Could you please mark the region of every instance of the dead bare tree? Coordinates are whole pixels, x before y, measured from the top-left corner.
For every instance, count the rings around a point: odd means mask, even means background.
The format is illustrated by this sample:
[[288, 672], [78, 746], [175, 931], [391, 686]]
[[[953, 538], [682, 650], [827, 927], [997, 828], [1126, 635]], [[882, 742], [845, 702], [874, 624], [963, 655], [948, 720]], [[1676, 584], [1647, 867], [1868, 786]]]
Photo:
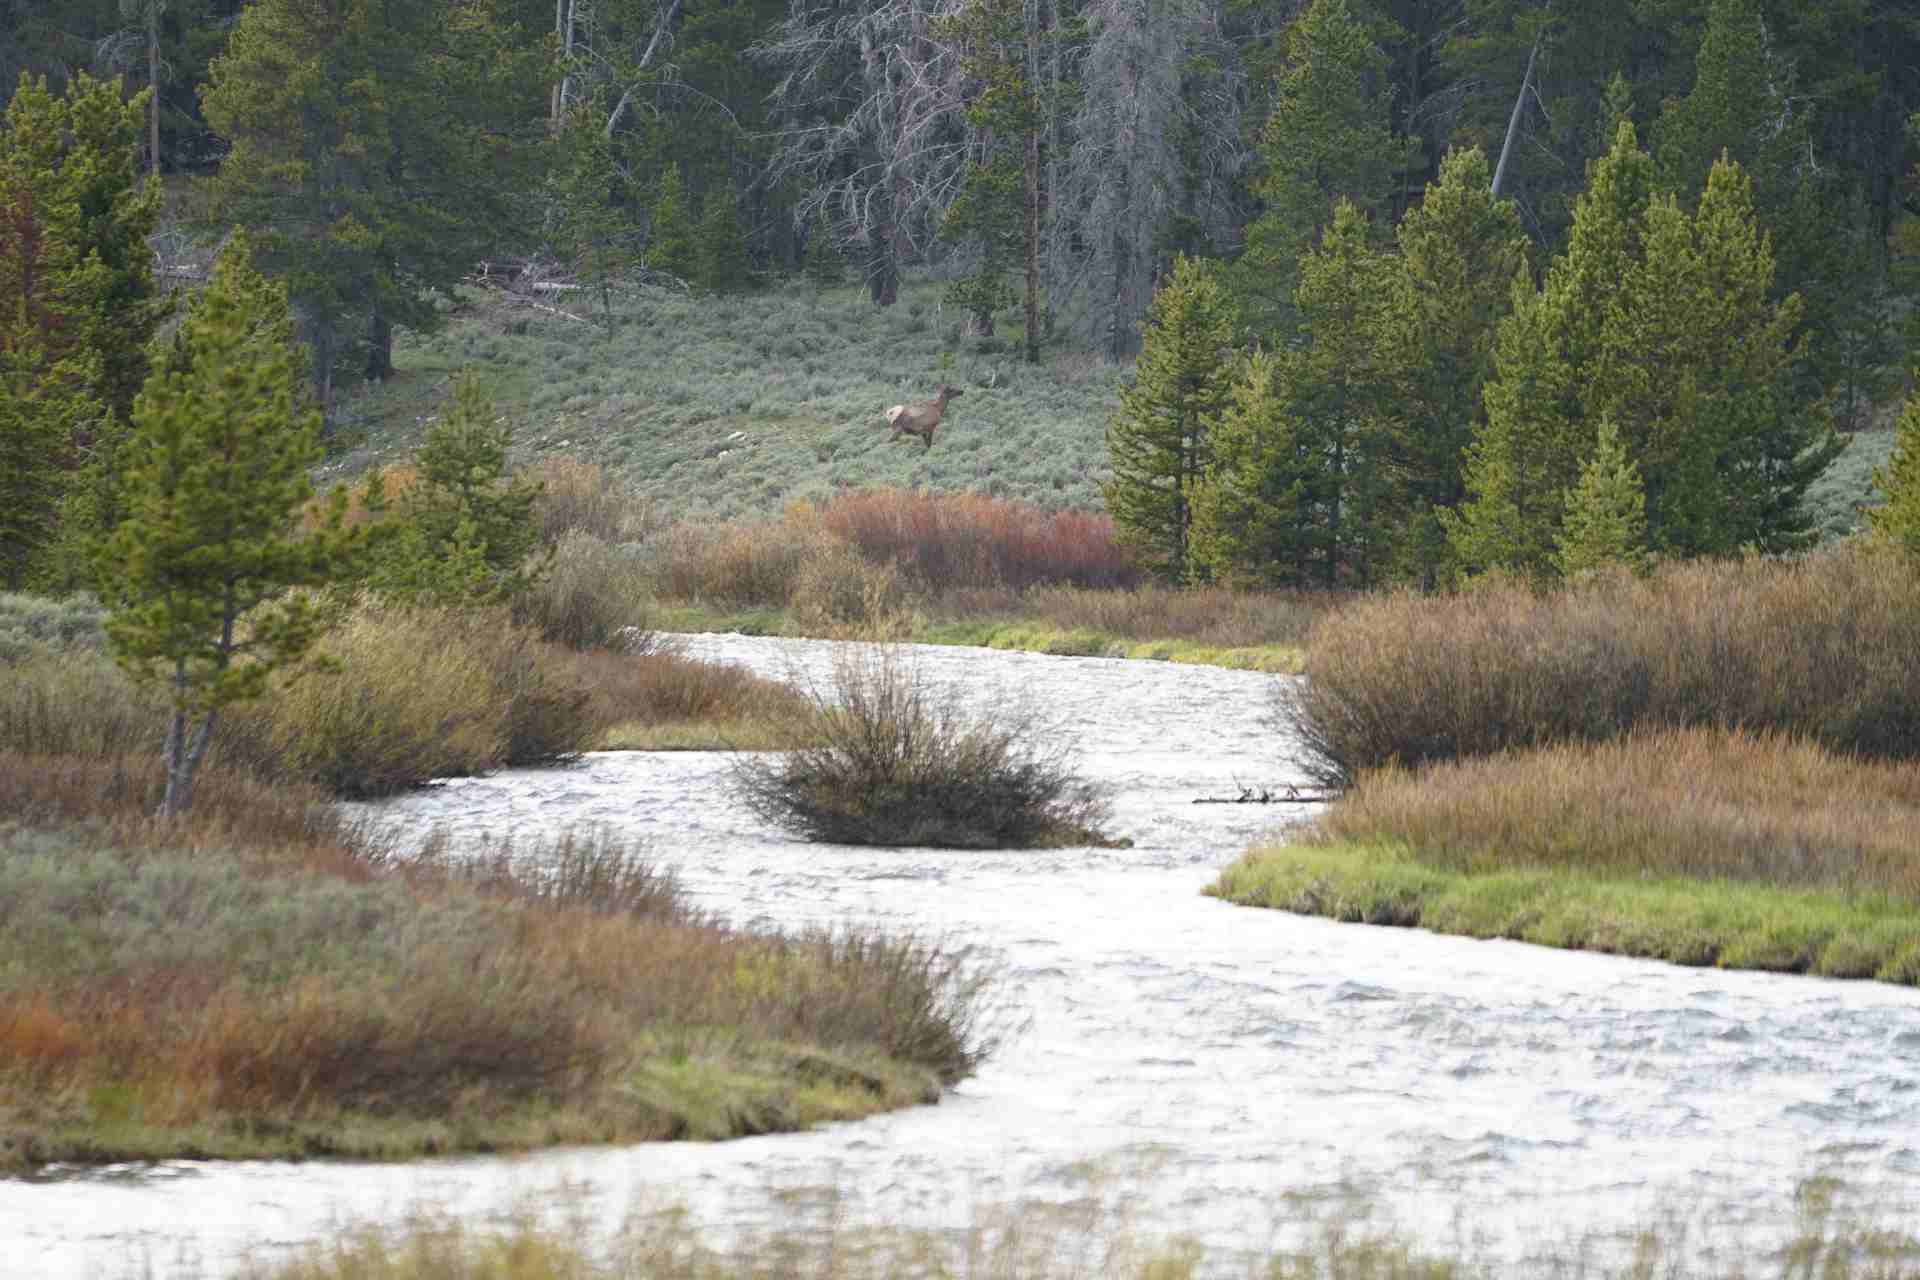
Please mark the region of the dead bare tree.
[[[1204, 231], [1226, 227], [1233, 180], [1245, 160], [1240, 134], [1242, 76], [1222, 34], [1218, 0], [1091, 0], [1085, 11], [1090, 36], [1077, 71], [1083, 93], [1054, 215], [1068, 241], [1082, 247], [1078, 257], [1056, 259], [1048, 294], [1074, 298], [1078, 323], [1112, 360], [1126, 358], [1138, 350], [1139, 332], [1165, 252], [1159, 245], [1173, 218], [1184, 216]], [[1219, 71], [1210, 82], [1191, 77], [1188, 69], [1205, 52]]]
[[873, 302], [884, 307], [896, 301], [900, 267], [931, 243], [938, 216], [959, 192], [966, 147], [958, 58], [952, 48], [931, 37], [930, 24], [963, 8], [964, 0], [846, 0], [815, 7], [795, 0], [788, 18], [753, 56], [784, 71], [774, 91], [786, 118], [768, 175], [769, 184], [794, 181], [802, 192], [794, 215], [801, 224], [825, 215], [837, 241], [864, 260], [865, 282]]

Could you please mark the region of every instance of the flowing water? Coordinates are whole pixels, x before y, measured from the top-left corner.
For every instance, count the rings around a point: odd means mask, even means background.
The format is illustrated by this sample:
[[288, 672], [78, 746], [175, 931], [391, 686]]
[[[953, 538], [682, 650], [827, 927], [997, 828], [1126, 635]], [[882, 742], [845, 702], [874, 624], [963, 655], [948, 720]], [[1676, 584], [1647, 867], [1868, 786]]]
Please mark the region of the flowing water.
[[[607, 753], [576, 766], [448, 783], [375, 808], [405, 830], [527, 835], [590, 822], [643, 838], [705, 905], [741, 922], [871, 921], [978, 942], [999, 956], [1022, 1028], [983, 1070], [935, 1105], [808, 1133], [713, 1144], [660, 1144], [391, 1165], [167, 1162], [0, 1181], [0, 1277], [222, 1275], [249, 1248], [269, 1255], [355, 1221], [388, 1221], [425, 1206], [481, 1221], [555, 1205], [590, 1223], [613, 1224], [637, 1203], [679, 1202], [719, 1234], [779, 1224], [795, 1191], [831, 1187], [840, 1222], [964, 1227], [984, 1207], [1024, 1199], [1069, 1203], [1114, 1187], [1139, 1231], [1190, 1236], [1222, 1255], [1284, 1242], [1290, 1193], [1358, 1186], [1399, 1225], [1423, 1235], [1461, 1231], [1509, 1252], [1542, 1235], [1621, 1228], [1678, 1203], [1712, 1223], [1761, 1229], [1787, 1219], [1797, 1180], [1828, 1173], [1898, 1206], [1920, 1202], [1920, 992], [1882, 985], [1716, 971], [1351, 925], [1228, 906], [1199, 894], [1212, 873], [1262, 833], [1301, 816], [1299, 806], [1192, 803], [1292, 783], [1285, 732], [1269, 721], [1271, 677], [1201, 667], [923, 647], [910, 651], [926, 677], [988, 704], [1032, 710], [1075, 744], [1081, 769], [1113, 787], [1112, 832], [1133, 839], [1131, 849], [985, 854], [807, 845], [781, 837], [729, 799], [724, 756]], [[688, 641], [693, 654], [828, 682], [830, 644], [709, 635]]]

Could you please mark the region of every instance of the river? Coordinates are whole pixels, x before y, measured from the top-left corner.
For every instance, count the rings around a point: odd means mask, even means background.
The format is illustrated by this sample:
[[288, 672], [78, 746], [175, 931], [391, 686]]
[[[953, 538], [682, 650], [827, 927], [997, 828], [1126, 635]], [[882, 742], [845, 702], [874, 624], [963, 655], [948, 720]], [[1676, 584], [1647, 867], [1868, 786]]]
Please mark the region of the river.
[[[1132, 848], [989, 854], [806, 845], [778, 835], [729, 798], [723, 755], [596, 754], [577, 766], [450, 782], [370, 808], [410, 833], [528, 834], [597, 823], [642, 838], [706, 906], [744, 923], [871, 921], [974, 942], [999, 958], [1017, 1031], [984, 1069], [934, 1105], [807, 1133], [712, 1144], [654, 1144], [388, 1165], [163, 1162], [0, 1181], [0, 1275], [41, 1278], [225, 1275], [248, 1249], [266, 1257], [357, 1221], [389, 1222], [423, 1207], [485, 1221], [548, 1207], [594, 1224], [614, 1224], [635, 1204], [681, 1203], [719, 1235], [779, 1224], [793, 1193], [832, 1188], [839, 1221], [962, 1227], [989, 1205], [1115, 1196], [1137, 1230], [1190, 1236], [1222, 1258], [1286, 1241], [1292, 1194], [1354, 1188], [1401, 1227], [1518, 1253], [1531, 1240], [1628, 1227], [1676, 1204], [1719, 1229], [1766, 1231], [1786, 1220], [1798, 1180], [1830, 1173], [1885, 1205], [1913, 1207], [1920, 1192], [1920, 992], [1885, 985], [1706, 970], [1317, 920], [1224, 905], [1199, 894], [1213, 873], [1259, 835], [1301, 817], [1301, 806], [1192, 803], [1300, 781], [1268, 706], [1272, 677], [1203, 667], [917, 646], [909, 651], [926, 678], [984, 703], [1029, 710], [1073, 742], [1081, 769], [1113, 787], [1112, 830]], [[691, 654], [827, 682], [830, 643], [703, 635], [686, 639]]]

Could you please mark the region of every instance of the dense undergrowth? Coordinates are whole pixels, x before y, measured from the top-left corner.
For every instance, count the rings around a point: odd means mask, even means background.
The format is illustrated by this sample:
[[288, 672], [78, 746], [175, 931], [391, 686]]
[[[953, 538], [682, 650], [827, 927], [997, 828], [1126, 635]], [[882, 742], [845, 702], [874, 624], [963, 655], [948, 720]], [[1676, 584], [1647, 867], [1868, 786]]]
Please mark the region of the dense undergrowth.
[[851, 929], [786, 935], [725, 926], [704, 917], [642, 853], [602, 834], [562, 834], [545, 845], [401, 854], [373, 830], [343, 818], [318, 789], [207, 769], [190, 814], [167, 822], [149, 818], [164, 781], [157, 755], [88, 759], [0, 752], [0, 1030], [0, 1166], [175, 1156], [403, 1155], [629, 1139], [720, 1136], [789, 1128], [932, 1099], [989, 1051], [988, 974], [964, 954], [932, 943]]

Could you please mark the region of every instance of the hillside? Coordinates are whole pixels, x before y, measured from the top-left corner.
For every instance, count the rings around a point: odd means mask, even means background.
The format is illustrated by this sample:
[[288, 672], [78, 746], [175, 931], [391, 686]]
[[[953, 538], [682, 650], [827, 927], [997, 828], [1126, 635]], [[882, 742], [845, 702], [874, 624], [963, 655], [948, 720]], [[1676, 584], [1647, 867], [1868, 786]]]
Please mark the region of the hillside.
[[[611, 334], [596, 308], [568, 300], [578, 320], [496, 292], [470, 291], [437, 336], [407, 336], [396, 346], [397, 377], [347, 403], [342, 434], [350, 448], [329, 463], [329, 475], [349, 475], [412, 449], [457, 372], [471, 369], [517, 427], [517, 441], [529, 457], [564, 452], [602, 465], [679, 516], [774, 513], [788, 500], [824, 496], [839, 488], [892, 486], [989, 493], [1049, 507], [1097, 508], [1107, 464], [1104, 429], [1123, 371], [1086, 353], [1055, 348], [1039, 368], [1021, 362], [1017, 334], [986, 340], [959, 337], [957, 312], [941, 304], [942, 285], [913, 285], [891, 310], [878, 310], [855, 288], [822, 290], [796, 285], [754, 294], [695, 297], [652, 290], [617, 301]], [[880, 413], [891, 404], [930, 396], [942, 381], [961, 388], [929, 452], [917, 441], [890, 442]]]
[[[1017, 326], [987, 341], [959, 336], [959, 315], [940, 301], [944, 285], [920, 281], [891, 310], [876, 309], [856, 287], [821, 290], [795, 283], [759, 293], [692, 297], [655, 290], [617, 300], [611, 336], [595, 308], [576, 304], [577, 320], [494, 291], [470, 291], [437, 336], [404, 335], [396, 348], [397, 377], [347, 403], [342, 439], [351, 446], [328, 463], [329, 476], [350, 475], [410, 451], [446, 396], [452, 375], [471, 369], [515, 424], [524, 456], [566, 453], [603, 465], [676, 518], [774, 514], [791, 499], [821, 497], [841, 488], [890, 486], [977, 492], [1020, 499], [1048, 509], [1101, 507], [1099, 482], [1108, 473], [1104, 428], [1127, 371], [1082, 350], [1056, 344], [1036, 369], [1021, 362]], [[1860, 525], [1856, 507], [1872, 498], [1871, 473], [1892, 452], [1894, 405], [1857, 436], [1807, 496], [1824, 538], [1842, 537]], [[942, 380], [961, 388], [929, 452], [913, 440], [890, 444], [880, 414], [887, 405], [931, 395]]]

